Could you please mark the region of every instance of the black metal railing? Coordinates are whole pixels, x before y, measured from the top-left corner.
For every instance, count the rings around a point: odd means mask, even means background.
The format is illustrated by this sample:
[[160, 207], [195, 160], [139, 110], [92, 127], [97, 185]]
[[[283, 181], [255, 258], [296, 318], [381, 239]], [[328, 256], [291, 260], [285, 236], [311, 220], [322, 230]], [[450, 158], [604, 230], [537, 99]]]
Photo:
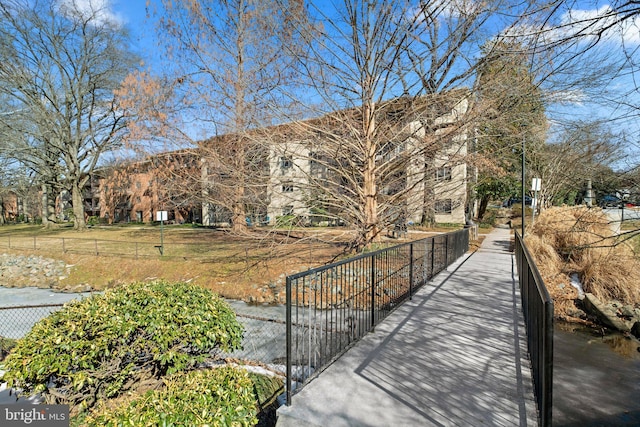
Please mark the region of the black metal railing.
[[287, 405], [291, 404], [294, 382], [298, 390], [311, 379], [382, 321], [392, 310], [411, 296], [418, 289], [464, 254], [469, 249], [469, 230], [464, 229], [360, 255], [350, 259], [296, 274], [287, 277], [286, 334], [286, 345]]
[[553, 302], [549, 294], [534, 262], [519, 233], [515, 232], [515, 249], [523, 311], [527, 333], [527, 342], [532, 368], [535, 398], [539, 415], [539, 426], [550, 426], [552, 421], [552, 384], [553, 362], [553, 315], [554, 311]]

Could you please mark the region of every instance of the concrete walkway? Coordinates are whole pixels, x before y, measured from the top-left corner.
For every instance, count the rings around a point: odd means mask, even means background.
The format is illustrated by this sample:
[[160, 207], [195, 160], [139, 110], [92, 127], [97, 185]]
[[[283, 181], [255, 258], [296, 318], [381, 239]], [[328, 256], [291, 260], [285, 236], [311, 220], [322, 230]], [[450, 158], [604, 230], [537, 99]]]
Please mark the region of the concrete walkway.
[[293, 397], [292, 406], [279, 408], [277, 426], [332, 426], [536, 426], [537, 420], [514, 258], [510, 252], [510, 229], [496, 229], [486, 237], [480, 250], [459, 260], [421, 289], [412, 299], [401, 306], [364, 338]]

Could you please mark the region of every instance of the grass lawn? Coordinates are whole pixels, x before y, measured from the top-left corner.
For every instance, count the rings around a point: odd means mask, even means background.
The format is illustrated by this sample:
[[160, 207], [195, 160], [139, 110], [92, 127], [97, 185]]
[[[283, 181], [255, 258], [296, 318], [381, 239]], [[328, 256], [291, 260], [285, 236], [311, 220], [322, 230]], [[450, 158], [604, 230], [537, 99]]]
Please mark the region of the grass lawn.
[[[213, 290], [224, 297], [262, 302], [284, 303], [285, 299], [285, 279], [287, 275], [325, 264], [343, 256], [343, 250], [352, 232], [344, 228], [306, 228], [294, 230], [259, 228], [244, 236], [237, 236], [227, 231], [187, 226], [165, 226], [163, 230], [164, 256], [159, 253], [161, 234], [160, 226], [123, 226], [95, 227], [81, 233], [69, 228], [46, 230], [36, 225], [6, 225], [0, 228], [0, 253], [33, 253], [44, 257], [64, 260], [70, 267], [68, 276], [58, 282], [60, 289], [70, 285], [87, 284], [98, 290], [134, 281], [143, 281], [160, 278], [172, 281], [190, 281]], [[426, 230], [412, 232], [409, 238], [414, 240], [430, 235]], [[409, 240], [385, 239], [383, 244], [395, 244]]]

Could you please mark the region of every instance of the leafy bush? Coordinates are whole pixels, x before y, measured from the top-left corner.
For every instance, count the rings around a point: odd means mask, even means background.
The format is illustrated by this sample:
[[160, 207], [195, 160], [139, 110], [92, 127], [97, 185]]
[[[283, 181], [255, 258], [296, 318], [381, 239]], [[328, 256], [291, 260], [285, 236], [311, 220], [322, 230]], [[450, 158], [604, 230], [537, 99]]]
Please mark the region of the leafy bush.
[[487, 209], [479, 223], [479, 227], [484, 228], [491, 228], [491, 227], [495, 226], [498, 212], [496, 209]]
[[0, 336], [0, 361], [2, 361], [16, 344], [16, 340], [15, 339], [7, 338]]
[[96, 216], [89, 216], [87, 220], [87, 225], [94, 226], [98, 225], [99, 223], [99, 218]]
[[101, 404], [83, 423], [87, 426], [118, 426], [129, 425], [136, 426], [169, 425], [200, 426], [204, 425], [215, 426], [253, 426], [258, 422], [256, 400], [254, 393], [254, 385], [248, 373], [242, 369], [227, 366], [210, 370], [200, 370], [172, 376], [165, 380], [165, 388], [158, 390], [151, 390], [125, 404], [113, 409]]
[[243, 329], [228, 304], [207, 290], [191, 284], [180, 283], [153, 282], [149, 283], [137, 283], [107, 291], [103, 294], [71, 303], [36, 324], [27, 336], [21, 339], [5, 361], [5, 379], [10, 386], [23, 389], [24, 394], [42, 393], [47, 402], [68, 404], [73, 407], [81, 403], [80, 409], [93, 405], [96, 399], [116, 396], [145, 379], [156, 378], [192, 368], [216, 351], [232, 351], [241, 347]]

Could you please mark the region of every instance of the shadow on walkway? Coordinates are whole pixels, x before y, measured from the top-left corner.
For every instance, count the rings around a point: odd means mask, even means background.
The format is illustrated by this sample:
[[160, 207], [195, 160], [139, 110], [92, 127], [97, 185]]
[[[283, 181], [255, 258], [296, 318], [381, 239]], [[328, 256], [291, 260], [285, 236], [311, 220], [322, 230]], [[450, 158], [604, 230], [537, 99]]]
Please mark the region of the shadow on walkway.
[[406, 302], [362, 340], [293, 397], [292, 407], [280, 407], [278, 425], [357, 426], [418, 425], [423, 426], [480, 425], [517, 426], [537, 425], [531, 379], [513, 257], [509, 250], [511, 245], [509, 230], [497, 230], [490, 234], [476, 253], [464, 257], [417, 292], [411, 301]]

